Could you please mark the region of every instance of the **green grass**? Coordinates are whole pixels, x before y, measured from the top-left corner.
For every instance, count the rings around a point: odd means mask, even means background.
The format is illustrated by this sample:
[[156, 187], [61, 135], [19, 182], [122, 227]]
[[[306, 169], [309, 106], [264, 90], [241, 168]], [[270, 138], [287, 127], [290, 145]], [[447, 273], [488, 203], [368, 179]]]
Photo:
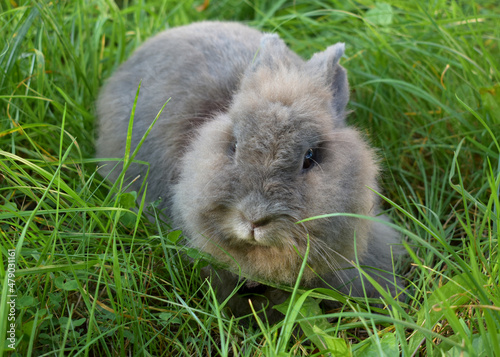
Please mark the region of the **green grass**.
[[[467, 356], [500, 356], [500, 302], [498, 241], [500, 220], [500, 25], [500, 7], [496, 1], [347, 1], [229, 0], [213, 1], [202, 11], [196, 9], [203, 1], [109, 1], [10, 1], [0, 2], [0, 258], [0, 342], [0, 355], [73, 356], [105, 356], [238, 355], [247, 356], [324, 355], [328, 349], [336, 356]], [[350, 123], [362, 129], [378, 151], [384, 171], [381, 177], [386, 209], [405, 238], [410, 255], [397, 264], [407, 284], [406, 302], [385, 301], [390, 308], [376, 314], [361, 302], [347, 302], [340, 310], [320, 312], [317, 298], [338, 298], [334, 291], [298, 291], [285, 320], [272, 327], [260, 319], [250, 327], [225, 313], [208, 284], [199, 277], [202, 259], [190, 264], [179, 254], [178, 233], [164, 224], [152, 225], [141, 213], [155, 209], [129, 193], [105, 181], [97, 174], [94, 153], [94, 103], [101, 85], [143, 40], [163, 29], [206, 19], [238, 20], [263, 30], [278, 32], [293, 49], [306, 58], [336, 41], [346, 42], [346, 56], [341, 62], [348, 70], [352, 90]], [[9, 249], [16, 249], [16, 322], [15, 353], [8, 348], [9, 312]], [[301, 326], [303, 333], [296, 335], [295, 323]]]

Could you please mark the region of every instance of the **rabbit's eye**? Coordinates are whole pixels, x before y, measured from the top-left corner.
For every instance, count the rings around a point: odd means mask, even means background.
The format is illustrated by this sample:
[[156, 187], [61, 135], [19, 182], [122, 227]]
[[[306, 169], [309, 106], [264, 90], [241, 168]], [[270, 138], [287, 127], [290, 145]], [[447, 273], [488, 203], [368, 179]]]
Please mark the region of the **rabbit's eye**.
[[233, 141], [229, 147], [229, 153], [232, 157], [235, 153], [237, 148], [237, 143], [235, 140], [234, 143]]
[[313, 167], [317, 162], [317, 154], [315, 149], [309, 148], [305, 154], [304, 157], [302, 170], [307, 170]]

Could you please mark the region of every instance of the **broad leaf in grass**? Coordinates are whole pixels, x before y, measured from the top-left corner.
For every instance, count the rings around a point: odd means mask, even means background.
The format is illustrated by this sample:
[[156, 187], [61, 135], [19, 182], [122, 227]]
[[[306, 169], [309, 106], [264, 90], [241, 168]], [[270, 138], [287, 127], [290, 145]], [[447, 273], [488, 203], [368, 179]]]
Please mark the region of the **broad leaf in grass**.
[[[332, 336], [327, 331], [332, 329], [332, 325], [327, 321], [326, 317], [320, 317], [323, 313], [319, 305], [319, 301], [309, 296], [303, 303], [299, 310], [297, 319], [301, 328], [304, 333], [314, 344], [321, 352], [328, 352], [335, 356], [350, 356], [352, 355], [349, 347], [344, 339]], [[283, 303], [273, 307], [284, 314], [287, 312], [290, 302], [290, 298]]]
[[332, 336], [323, 330], [318, 327], [317, 325], [313, 325], [313, 331], [315, 335], [311, 335], [310, 339], [314, 341], [312, 337], [315, 336], [317, 340], [320, 340], [320, 345], [316, 343], [315, 344], [318, 348], [322, 347], [323, 343], [326, 344], [327, 349], [329, 353], [333, 356], [352, 356], [351, 352], [350, 347], [343, 338], [335, 337]]
[[168, 323], [168, 325], [175, 324], [181, 324], [182, 322], [182, 320], [176, 314], [168, 312], [163, 312], [159, 314], [159, 318], [164, 321]]
[[374, 357], [385, 356], [389, 357], [394, 356], [399, 356], [400, 354], [395, 334], [391, 333], [386, 333], [381, 337], [374, 335], [354, 346], [353, 347], [353, 357]]
[[136, 206], [137, 192], [133, 191], [124, 193], [120, 194], [119, 203], [123, 208], [129, 209], [133, 208]]
[[73, 328], [78, 327], [82, 325], [86, 322], [87, 319], [85, 318], [76, 319], [72, 319], [63, 316], [58, 319], [61, 326], [65, 326], [69, 323]]
[[35, 305], [39, 302], [34, 297], [27, 295], [20, 297], [16, 302], [16, 308], [20, 308], [19, 309], [30, 307]]
[[174, 230], [174, 231], [168, 233], [167, 238], [171, 243], [175, 244], [179, 241], [181, 237], [182, 231], [178, 230]]
[[134, 213], [130, 212], [123, 212], [120, 217], [120, 221], [123, 225], [129, 229], [132, 229], [136, 224], [138, 218]]
[[[487, 335], [483, 336], [480, 334], [476, 334], [472, 336], [472, 344], [474, 351], [474, 356], [479, 357], [485, 357], [488, 355], [485, 346], [485, 342], [483, 337], [487, 338]], [[444, 356], [451, 357], [466, 357], [471, 355], [459, 347], [455, 346], [444, 353]], [[449, 337], [454, 340], [459, 340], [461, 336], [457, 335], [452, 335], [454, 336]], [[461, 341], [456, 341], [459, 342]]]
[[383, 26], [387, 26], [392, 24], [393, 20], [393, 11], [391, 5], [384, 3], [376, 3], [374, 7], [366, 12], [365, 17], [366, 20], [375, 25]]
[[8, 201], [1, 205], [0, 206], [0, 211], [6, 211], [17, 212], [18, 210], [17, 206], [15, 202], [10, 202]]
[[129, 343], [134, 343], [135, 341], [135, 335], [129, 330], [127, 329], [123, 331], [123, 336], [131, 342]]
[[78, 284], [76, 280], [74, 280], [67, 278], [63, 276], [59, 276], [54, 281], [56, 286], [60, 289], [70, 291], [79, 289], [78, 288]]
[[[137, 192], [133, 191], [132, 192], [128, 192], [121, 194], [119, 198], [119, 202], [120, 206], [126, 209], [132, 209], [136, 207]], [[138, 218], [134, 213], [130, 212], [122, 212], [120, 216], [120, 221], [125, 227], [130, 228], [134, 227]]]

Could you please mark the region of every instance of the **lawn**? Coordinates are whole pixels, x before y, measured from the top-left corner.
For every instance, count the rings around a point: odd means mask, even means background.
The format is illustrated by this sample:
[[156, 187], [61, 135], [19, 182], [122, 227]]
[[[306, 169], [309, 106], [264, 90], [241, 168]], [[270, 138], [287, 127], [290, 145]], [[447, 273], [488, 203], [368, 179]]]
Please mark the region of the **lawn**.
[[[107, 0], [35, 1], [10, 0], [0, 2], [0, 284], [0, 356], [170, 356], [174, 355], [271, 356], [398, 356], [500, 356], [500, 297], [498, 240], [500, 221], [500, 7], [496, 0], [432, 1], [320, 1], [258, 0], [116, 1]], [[329, 290], [304, 291], [296, 287], [285, 320], [273, 325], [254, 316], [241, 320], [228, 315], [199, 271], [207, 262], [182, 244], [180, 231], [172, 230], [153, 204], [144, 201], [143, 192], [126, 192], [126, 186], [107, 182], [96, 172], [95, 147], [95, 100], [104, 81], [147, 38], [165, 29], [207, 19], [239, 21], [263, 31], [278, 33], [292, 49], [305, 58], [336, 42], [346, 42], [346, 54], [340, 62], [348, 70], [351, 92], [349, 124], [359, 128], [378, 153], [383, 171], [380, 176], [383, 206], [402, 236], [408, 254], [395, 264], [407, 287], [404, 302], [388, 297], [378, 302], [383, 309], [367, 305], [365, 299], [346, 299]], [[335, 311], [321, 311], [319, 299], [339, 299], [344, 305]], [[146, 218], [146, 212], [161, 216], [154, 225]]]

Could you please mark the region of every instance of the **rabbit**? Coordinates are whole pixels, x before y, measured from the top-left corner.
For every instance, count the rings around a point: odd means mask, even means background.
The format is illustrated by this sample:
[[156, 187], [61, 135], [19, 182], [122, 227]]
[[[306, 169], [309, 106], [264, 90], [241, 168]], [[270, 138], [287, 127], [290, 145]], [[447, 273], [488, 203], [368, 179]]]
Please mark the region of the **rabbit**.
[[[310, 249], [300, 285], [308, 288], [332, 287], [352, 296], [378, 297], [379, 293], [354, 267], [352, 262], [358, 260], [375, 279], [395, 295], [402, 281], [392, 276], [392, 257], [398, 255], [399, 234], [387, 225], [378, 221], [345, 215], [315, 219], [299, 223], [306, 218], [335, 213], [346, 213], [381, 218], [377, 194], [378, 158], [358, 130], [346, 124], [349, 89], [346, 70], [338, 63], [345, 49], [344, 43], [336, 43], [306, 61], [290, 50], [277, 34], [266, 34], [238, 23], [226, 22], [202, 22], [166, 30], [146, 41], [106, 82], [97, 101], [98, 133], [96, 155], [104, 161], [99, 173], [113, 181], [119, 176], [120, 169], [104, 159], [124, 157], [129, 120], [139, 84], [141, 85], [135, 110], [131, 142], [133, 151], [163, 105], [170, 100], [135, 158], [150, 163], [147, 196], [150, 202], [161, 198], [159, 206], [186, 237], [186, 244], [210, 255], [226, 269], [208, 271], [221, 301], [230, 296], [243, 277], [247, 278], [239, 295], [251, 294], [266, 299], [271, 306], [285, 300], [288, 294], [275, 287], [265, 292], [266, 286], [253, 280], [289, 286], [296, 282], [309, 243]], [[233, 298], [229, 306], [238, 314], [249, 313], [247, 298]], [[132, 164], [127, 172], [127, 178], [146, 177], [148, 165]], [[139, 189], [139, 179], [130, 188]]]

